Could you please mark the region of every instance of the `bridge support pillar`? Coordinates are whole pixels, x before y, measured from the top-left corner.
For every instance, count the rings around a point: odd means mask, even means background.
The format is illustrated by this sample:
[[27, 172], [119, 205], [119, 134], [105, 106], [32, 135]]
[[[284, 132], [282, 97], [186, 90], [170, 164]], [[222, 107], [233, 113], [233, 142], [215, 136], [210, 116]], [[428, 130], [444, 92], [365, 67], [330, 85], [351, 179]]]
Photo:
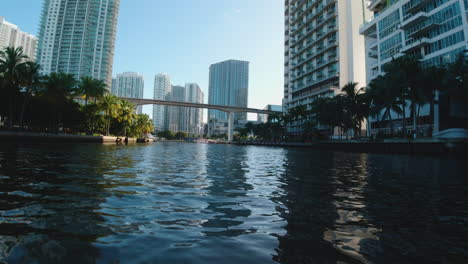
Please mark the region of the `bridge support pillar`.
[[234, 116], [234, 112], [228, 112], [228, 142], [232, 142], [233, 138], [233, 130]]

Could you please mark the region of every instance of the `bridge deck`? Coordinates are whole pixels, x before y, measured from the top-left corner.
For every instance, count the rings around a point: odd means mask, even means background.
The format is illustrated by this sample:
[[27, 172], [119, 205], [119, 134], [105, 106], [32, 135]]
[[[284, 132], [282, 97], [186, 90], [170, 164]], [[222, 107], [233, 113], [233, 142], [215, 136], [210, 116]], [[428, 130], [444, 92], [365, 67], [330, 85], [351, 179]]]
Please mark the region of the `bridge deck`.
[[277, 114], [281, 112], [251, 108], [238, 107], [232, 106], [227, 106], [208, 104], [202, 104], [185, 102], [169, 101], [164, 100], [146, 99], [120, 97], [120, 98], [128, 101], [137, 105], [148, 105], [152, 104], [172, 106], [186, 107], [201, 108], [213, 109], [222, 111], [227, 112], [245, 112], [261, 114]]

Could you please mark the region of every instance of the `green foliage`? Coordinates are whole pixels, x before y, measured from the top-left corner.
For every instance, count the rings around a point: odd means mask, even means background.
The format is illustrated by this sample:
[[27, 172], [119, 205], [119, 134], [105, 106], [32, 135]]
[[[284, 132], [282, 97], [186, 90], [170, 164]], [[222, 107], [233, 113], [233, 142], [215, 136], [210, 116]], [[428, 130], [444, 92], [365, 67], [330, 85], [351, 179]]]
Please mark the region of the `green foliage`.
[[175, 139], [175, 134], [172, 132], [167, 130], [165, 131], [161, 131], [157, 133], [157, 135], [158, 137], [168, 139], [166, 140], [171, 140]]
[[[0, 51], [0, 102], [0, 117], [9, 128], [18, 127], [34, 131], [59, 132], [93, 135], [97, 134], [132, 136], [142, 137], [153, 130], [153, 125], [148, 115], [136, 115], [134, 105], [111, 95], [107, 95], [106, 85], [103, 81], [83, 76], [78, 82], [72, 74], [54, 73], [44, 76], [39, 76], [39, 65], [31, 61], [24, 55], [21, 48], [7, 48]], [[85, 104], [81, 105], [75, 100], [81, 97], [85, 99]], [[93, 102], [88, 103], [89, 98], [93, 98]]]

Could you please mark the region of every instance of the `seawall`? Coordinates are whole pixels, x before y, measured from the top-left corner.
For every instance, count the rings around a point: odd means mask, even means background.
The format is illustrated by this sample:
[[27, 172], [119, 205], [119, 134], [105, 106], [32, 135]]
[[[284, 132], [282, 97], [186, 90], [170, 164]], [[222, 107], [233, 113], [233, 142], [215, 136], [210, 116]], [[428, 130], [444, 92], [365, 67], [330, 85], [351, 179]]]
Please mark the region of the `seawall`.
[[[123, 142], [124, 138], [120, 137], [102, 136], [93, 136], [79, 135], [63, 134], [41, 133], [26, 132], [8, 131], [0, 131], [0, 141], [5, 141], [28, 142], [49, 142], [72, 143], [115, 143], [119, 141]], [[136, 142], [136, 138], [129, 138], [128, 141], [130, 144]]]

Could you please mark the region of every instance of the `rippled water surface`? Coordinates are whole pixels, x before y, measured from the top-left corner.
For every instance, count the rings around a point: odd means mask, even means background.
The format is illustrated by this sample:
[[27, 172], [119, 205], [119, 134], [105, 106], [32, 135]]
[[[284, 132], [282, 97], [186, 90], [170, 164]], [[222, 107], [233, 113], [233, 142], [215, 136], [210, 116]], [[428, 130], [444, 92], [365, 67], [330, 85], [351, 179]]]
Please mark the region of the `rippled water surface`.
[[468, 258], [468, 166], [467, 161], [447, 158], [329, 152], [308, 150], [241, 146], [170, 143], [124, 146], [104, 145], [17, 145], [0, 142], [0, 260], [9, 263], [357, 263], [362, 262], [385, 263], [465, 263]]

